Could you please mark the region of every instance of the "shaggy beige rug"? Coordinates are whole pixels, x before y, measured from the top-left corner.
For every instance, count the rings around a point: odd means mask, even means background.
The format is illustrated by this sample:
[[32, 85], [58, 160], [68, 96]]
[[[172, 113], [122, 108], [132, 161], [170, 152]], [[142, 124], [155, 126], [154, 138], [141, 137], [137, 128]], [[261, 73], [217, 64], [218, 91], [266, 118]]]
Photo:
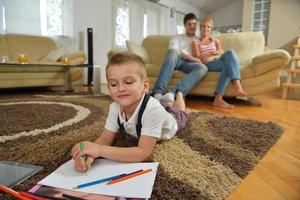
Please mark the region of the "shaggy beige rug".
[[[241, 181], [279, 138], [283, 132], [282, 128], [271, 122], [264, 123], [257, 121], [226, 117], [204, 112], [192, 112], [188, 114], [190, 119], [187, 128], [178, 133], [176, 137], [169, 141], [158, 142], [151, 159], [160, 163], [151, 199], [224, 199], [236, 188]], [[70, 158], [69, 151], [73, 144], [85, 140], [94, 141], [102, 132], [111, 99], [107, 97], [79, 96], [41, 96], [37, 95], [17, 98], [0, 97], [0, 160], [10, 160], [44, 166], [44, 170], [17, 186], [15, 190], [27, 190]], [[115, 144], [119, 146], [136, 145], [118, 138]], [[10, 199], [7, 195], [0, 194], [0, 199]]]

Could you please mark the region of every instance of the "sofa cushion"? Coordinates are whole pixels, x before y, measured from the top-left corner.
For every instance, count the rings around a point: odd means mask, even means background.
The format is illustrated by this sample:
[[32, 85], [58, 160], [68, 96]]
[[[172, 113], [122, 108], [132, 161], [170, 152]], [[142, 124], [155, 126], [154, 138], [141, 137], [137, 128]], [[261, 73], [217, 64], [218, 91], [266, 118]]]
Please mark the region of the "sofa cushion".
[[169, 47], [169, 40], [170, 40], [172, 36], [160, 35], [155, 35], [151, 36], [148, 36], [143, 40], [142, 45], [147, 51], [149, 53], [151, 61], [151, 63], [157, 65], [161, 65], [168, 51]]
[[222, 47], [225, 51], [229, 49], [234, 49], [236, 52], [238, 56], [239, 60], [242, 65], [245, 64], [251, 60], [255, 56], [263, 53], [265, 44], [264, 37], [262, 32], [241, 32], [237, 33], [224, 33], [217, 36], [215, 37], [221, 41], [221, 43]]
[[126, 43], [127, 49], [131, 52], [141, 57], [146, 64], [151, 63], [150, 60], [149, 54], [148, 54], [147, 50], [143, 47], [133, 42], [127, 40]]
[[43, 62], [55, 62], [59, 60], [66, 52], [66, 49], [62, 48], [58, 48], [58, 49], [51, 51], [39, 61]]
[[0, 34], [0, 58], [2, 61], [2, 56], [10, 56], [8, 45], [6, 40], [5, 36]]
[[51, 51], [57, 49], [57, 47], [55, 43], [52, 39], [48, 37], [36, 36], [26, 35], [10, 34], [6, 34], [5, 38], [6, 37], [12, 59], [13, 60], [17, 60], [19, 52], [20, 53], [26, 53], [28, 54], [29, 62], [34, 61], [38, 61], [43, 57], [49, 53]]

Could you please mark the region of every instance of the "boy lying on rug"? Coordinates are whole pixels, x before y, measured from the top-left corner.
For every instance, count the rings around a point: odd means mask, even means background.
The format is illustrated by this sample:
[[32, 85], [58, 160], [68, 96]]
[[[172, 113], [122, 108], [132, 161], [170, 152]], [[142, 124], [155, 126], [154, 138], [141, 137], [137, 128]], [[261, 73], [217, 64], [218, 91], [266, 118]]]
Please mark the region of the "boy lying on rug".
[[[109, 92], [111, 97], [114, 101], [110, 106], [108, 116], [105, 124], [105, 128], [101, 136], [94, 142], [85, 141], [85, 142], [74, 145], [71, 151], [71, 155], [75, 161], [75, 166], [76, 170], [82, 172], [88, 170], [91, 166], [95, 158], [101, 157], [112, 160], [126, 162], [138, 162], [147, 160], [154, 148], [157, 140], [161, 139], [166, 140], [170, 139], [175, 135], [177, 131], [183, 129], [186, 125], [187, 119], [187, 115], [185, 111], [185, 103], [181, 92], [176, 92], [176, 100], [165, 104], [160, 104], [160, 102], [147, 94], [150, 87], [150, 83], [147, 77], [144, 61], [141, 58], [128, 52], [121, 52], [113, 55], [108, 62], [106, 69], [106, 73]], [[138, 146], [134, 147], [117, 147], [111, 146], [115, 137], [118, 132], [121, 134], [138, 139]], [[85, 155], [87, 159], [85, 163], [82, 159]]]

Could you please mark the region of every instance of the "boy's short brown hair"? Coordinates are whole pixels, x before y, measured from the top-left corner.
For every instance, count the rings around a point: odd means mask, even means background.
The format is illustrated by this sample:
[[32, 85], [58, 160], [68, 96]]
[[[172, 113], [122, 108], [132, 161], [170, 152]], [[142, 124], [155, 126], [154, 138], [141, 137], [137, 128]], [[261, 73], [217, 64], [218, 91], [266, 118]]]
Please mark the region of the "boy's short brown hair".
[[128, 51], [119, 51], [121, 52], [112, 53], [114, 54], [110, 55], [108, 62], [106, 66], [106, 72], [109, 68], [110, 67], [115, 65], [126, 64], [131, 64], [129, 63], [136, 64], [137, 67], [138, 66], [137, 72], [138, 72], [142, 79], [146, 79], [147, 77], [147, 75], [144, 61], [143, 60], [141, 57]]

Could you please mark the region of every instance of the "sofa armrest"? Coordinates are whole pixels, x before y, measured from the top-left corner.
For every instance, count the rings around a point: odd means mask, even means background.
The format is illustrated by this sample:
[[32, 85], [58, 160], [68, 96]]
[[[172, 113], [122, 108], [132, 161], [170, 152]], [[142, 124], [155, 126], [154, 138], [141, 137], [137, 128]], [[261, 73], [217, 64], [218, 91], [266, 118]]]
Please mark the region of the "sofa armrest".
[[63, 61], [63, 57], [68, 57], [72, 65], [81, 64], [83, 64], [86, 60], [86, 54], [82, 51], [78, 51], [76, 52], [72, 52], [65, 55], [61, 58], [58, 60], [61, 62]]
[[282, 68], [288, 64], [291, 58], [288, 52], [287, 51], [278, 49], [279, 50], [270, 50], [264, 53], [254, 57], [252, 60], [252, 66], [254, 73], [256, 76], [272, 70], [278, 68], [278, 69]]

